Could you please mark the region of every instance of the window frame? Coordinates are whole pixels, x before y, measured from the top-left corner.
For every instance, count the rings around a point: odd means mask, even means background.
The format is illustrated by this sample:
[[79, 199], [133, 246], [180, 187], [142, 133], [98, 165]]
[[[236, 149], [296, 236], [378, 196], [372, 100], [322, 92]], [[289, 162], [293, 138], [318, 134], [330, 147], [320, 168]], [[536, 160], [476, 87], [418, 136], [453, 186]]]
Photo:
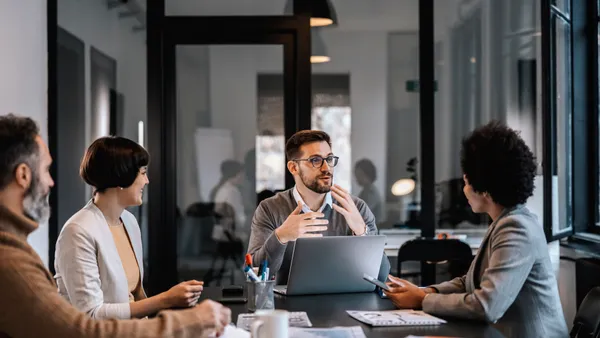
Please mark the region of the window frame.
[[589, 64], [590, 72], [588, 83], [590, 87], [589, 103], [590, 107], [590, 114], [592, 122], [589, 129], [591, 134], [589, 140], [591, 144], [590, 169], [591, 174], [589, 180], [590, 186], [589, 190], [590, 206], [591, 221], [586, 230], [588, 232], [600, 235], [600, 141], [599, 137], [600, 129], [599, 89], [600, 69], [598, 62], [600, 43], [600, 1], [591, 1], [589, 5], [587, 20], [589, 23], [587, 33], [589, 49], [587, 55]]
[[[567, 209], [567, 220], [572, 220], [566, 227], [554, 232], [553, 227], [554, 221], [552, 208], [554, 200], [553, 191], [553, 175], [558, 174], [556, 146], [557, 142], [557, 102], [556, 98], [557, 88], [557, 64], [556, 43], [557, 39], [555, 27], [559, 19], [569, 26], [570, 36], [570, 63], [568, 67], [570, 73], [568, 79], [571, 90], [570, 115], [571, 126], [574, 126], [574, 83], [575, 83], [573, 66], [574, 62], [574, 54], [573, 13], [565, 13], [554, 5], [554, 0], [541, 0], [542, 56], [542, 90], [543, 156], [543, 226], [547, 241], [552, 242], [570, 236], [574, 233], [574, 188], [575, 184], [573, 179], [576, 165], [574, 157], [574, 135], [576, 135], [576, 127], [570, 130], [571, 134], [570, 147], [568, 151], [571, 151], [571, 174], [570, 189], [566, 189], [572, 193], [568, 197], [571, 201], [571, 208]], [[573, 9], [572, 3], [568, 8]]]
[[593, 241], [594, 236], [578, 236], [583, 233], [591, 233], [600, 234], [599, 213], [599, 174], [600, 144], [598, 136], [600, 119], [598, 108], [598, 48], [599, 44], [598, 33], [599, 26], [598, 5], [597, 1], [572, 0], [571, 7], [571, 16], [572, 55], [571, 59], [573, 104], [572, 132], [573, 160], [572, 178], [573, 224], [573, 233], [569, 241]]

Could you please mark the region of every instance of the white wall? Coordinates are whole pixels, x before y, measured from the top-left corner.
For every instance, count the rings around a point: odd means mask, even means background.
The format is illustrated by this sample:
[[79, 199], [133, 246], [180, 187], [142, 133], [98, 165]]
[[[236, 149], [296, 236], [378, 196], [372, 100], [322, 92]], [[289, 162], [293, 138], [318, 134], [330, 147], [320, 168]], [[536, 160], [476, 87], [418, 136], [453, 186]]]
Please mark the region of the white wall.
[[146, 62], [145, 31], [134, 33], [131, 28], [137, 24], [134, 18], [118, 19], [118, 9], [108, 10], [105, 1], [98, 1], [58, 0], [58, 25], [85, 42], [85, 53], [86, 133], [87, 144], [92, 141], [91, 120], [90, 67], [90, 47], [94, 47], [117, 61], [117, 90], [125, 95], [124, 125], [124, 136], [137, 141], [137, 129], [138, 121], [146, 121]]
[[[0, 56], [0, 115], [11, 113], [32, 117], [39, 125], [42, 136], [47, 142], [47, 23], [46, 2], [37, 0], [6, 0], [0, 2], [0, 41], [2, 41], [2, 49]], [[32, 233], [28, 240], [47, 267], [48, 264], [48, 224], [42, 224], [39, 229]]]

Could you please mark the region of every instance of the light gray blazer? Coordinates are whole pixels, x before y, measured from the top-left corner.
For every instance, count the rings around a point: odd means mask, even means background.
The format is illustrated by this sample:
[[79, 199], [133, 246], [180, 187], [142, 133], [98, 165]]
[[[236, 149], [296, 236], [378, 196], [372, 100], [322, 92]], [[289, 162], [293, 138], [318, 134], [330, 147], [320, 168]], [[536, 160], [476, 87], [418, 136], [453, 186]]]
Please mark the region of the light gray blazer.
[[512, 209], [505, 210], [497, 220], [490, 225], [479, 250], [465, 276], [433, 286], [438, 290], [439, 294], [428, 294], [423, 301], [423, 311], [436, 315], [483, 320], [493, 324], [508, 337], [569, 337], [560, 301], [557, 282], [549, 256], [547, 243], [543, 229], [536, 217], [525, 206], [518, 206]]
[[[56, 244], [55, 265], [56, 274], [54, 278], [57, 283], [59, 293], [78, 309], [97, 319], [106, 319], [110, 318], [127, 319], [131, 318], [130, 311], [128, 284], [124, 269], [111, 232], [102, 213], [91, 200], [87, 205], [68, 220], [62, 229]], [[140, 229], [136, 219], [130, 212], [124, 211], [121, 216], [132, 245], [140, 270], [140, 276], [143, 276], [143, 254]]]

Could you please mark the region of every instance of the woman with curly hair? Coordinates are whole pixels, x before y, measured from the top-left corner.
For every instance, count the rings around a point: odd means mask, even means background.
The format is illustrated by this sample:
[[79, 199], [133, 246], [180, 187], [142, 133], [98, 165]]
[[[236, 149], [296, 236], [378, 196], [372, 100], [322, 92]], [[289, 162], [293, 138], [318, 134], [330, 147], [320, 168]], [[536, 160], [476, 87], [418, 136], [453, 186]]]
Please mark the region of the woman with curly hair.
[[434, 315], [482, 320], [493, 324], [508, 336], [529, 337], [568, 337], [567, 329], [561, 306], [556, 279], [550, 259], [544, 231], [537, 218], [524, 205], [534, 191], [534, 178], [537, 165], [533, 154], [517, 132], [498, 122], [492, 122], [477, 129], [462, 141], [461, 164], [465, 185], [463, 190], [473, 212], [489, 214], [492, 222], [466, 275], [441, 284], [420, 288], [404, 280], [390, 276], [390, 290], [386, 294], [398, 308], [420, 308]]

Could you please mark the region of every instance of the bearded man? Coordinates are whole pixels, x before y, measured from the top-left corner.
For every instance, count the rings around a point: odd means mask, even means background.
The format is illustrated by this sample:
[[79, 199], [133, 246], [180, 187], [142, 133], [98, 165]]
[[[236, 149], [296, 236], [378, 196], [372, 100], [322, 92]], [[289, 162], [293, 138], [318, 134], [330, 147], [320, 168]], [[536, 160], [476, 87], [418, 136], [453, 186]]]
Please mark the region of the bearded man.
[[[333, 183], [334, 170], [339, 158], [332, 153], [330, 136], [323, 131], [305, 130], [296, 133], [287, 141], [285, 149], [287, 161], [287, 168], [294, 178], [295, 186], [261, 202], [255, 212], [252, 222], [248, 253], [252, 255], [253, 260], [257, 265], [264, 260], [268, 261], [271, 273], [277, 273], [277, 284], [286, 285], [295, 241], [299, 238], [330, 236], [356, 236], [377, 235], [378, 232], [374, 215], [364, 201], [350, 194], [347, 190]], [[379, 276], [385, 280], [389, 271], [389, 261], [384, 254]]]

